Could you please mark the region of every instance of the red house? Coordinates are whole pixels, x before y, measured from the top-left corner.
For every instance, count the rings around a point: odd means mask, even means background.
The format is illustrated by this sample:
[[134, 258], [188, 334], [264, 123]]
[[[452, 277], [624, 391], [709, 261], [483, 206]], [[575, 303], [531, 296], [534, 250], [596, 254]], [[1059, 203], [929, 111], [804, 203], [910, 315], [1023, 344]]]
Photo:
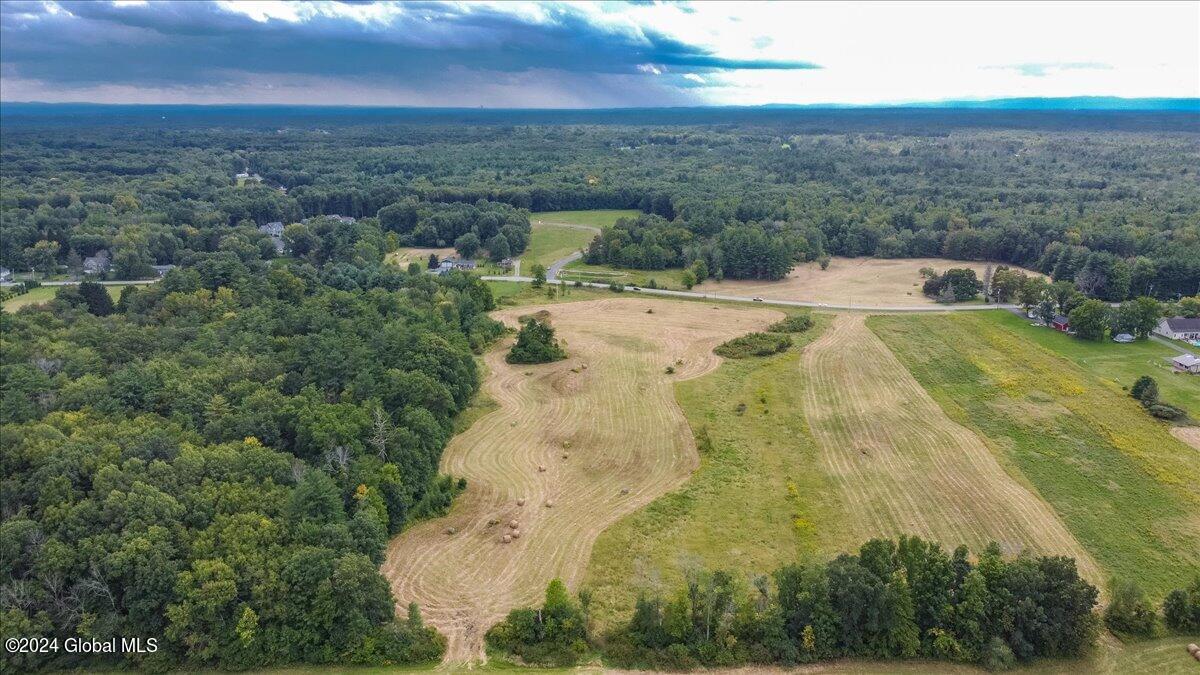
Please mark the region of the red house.
[[1055, 315], [1052, 320], [1050, 326], [1056, 330], [1063, 332], [1067, 332], [1069, 329], [1069, 318], [1063, 315]]

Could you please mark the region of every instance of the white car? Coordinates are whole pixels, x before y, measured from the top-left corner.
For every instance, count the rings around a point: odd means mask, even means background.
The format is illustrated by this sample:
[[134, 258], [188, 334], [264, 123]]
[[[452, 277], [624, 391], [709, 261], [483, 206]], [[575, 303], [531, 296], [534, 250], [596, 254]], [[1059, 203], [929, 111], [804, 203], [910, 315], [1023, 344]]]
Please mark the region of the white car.
[[752, 301], [757, 302], [762, 302], [764, 301], [763, 298], [759, 297], [754, 297], [753, 296]]

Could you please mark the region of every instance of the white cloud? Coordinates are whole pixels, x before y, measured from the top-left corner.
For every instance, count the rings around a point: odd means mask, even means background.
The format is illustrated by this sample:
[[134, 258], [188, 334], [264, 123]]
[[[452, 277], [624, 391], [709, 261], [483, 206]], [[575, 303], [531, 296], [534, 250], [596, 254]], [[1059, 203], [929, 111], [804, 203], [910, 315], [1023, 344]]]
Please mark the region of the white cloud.
[[648, 64], [640, 64], [636, 66], [637, 70], [642, 73], [657, 75], [662, 75], [662, 70], [654, 64], [646, 63]]
[[701, 76], [697, 74], [693, 73], [686, 73], [683, 77], [688, 80], [701, 84], [705, 84], [706, 80]]

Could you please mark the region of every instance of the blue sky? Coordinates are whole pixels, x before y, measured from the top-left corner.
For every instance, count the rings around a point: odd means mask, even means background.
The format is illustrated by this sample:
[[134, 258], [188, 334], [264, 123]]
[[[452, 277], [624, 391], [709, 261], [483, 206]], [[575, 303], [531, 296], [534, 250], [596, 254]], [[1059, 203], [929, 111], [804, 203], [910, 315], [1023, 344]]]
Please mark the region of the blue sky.
[[0, 5], [0, 93], [5, 101], [85, 101], [119, 103], [283, 103], [495, 107], [594, 107], [795, 103], [888, 103], [931, 100], [1069, 96], [1200, 97], [1200, 3], [900, 3], [406, 2], [91, 2], [7, 0]]

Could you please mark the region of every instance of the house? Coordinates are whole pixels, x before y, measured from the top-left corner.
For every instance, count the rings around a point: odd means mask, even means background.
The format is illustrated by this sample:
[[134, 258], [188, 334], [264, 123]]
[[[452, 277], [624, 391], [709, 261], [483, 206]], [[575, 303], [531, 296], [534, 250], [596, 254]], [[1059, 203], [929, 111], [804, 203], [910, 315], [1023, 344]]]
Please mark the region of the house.
[[514, 262], [512, 258], [504, 258], [498, 263], [501, 268], [505, 270], [511, 270], [514, 266]]
[[100, 249], [95, 255], [84, 258], [83, 263], [83, 273], [89, 275], [102, 275], [107, 273], [111, 266], [111, 260], [109, 252], [104, 249]]
[[1052, 319], [1050, 326], [1056, 330], [1063, 332], [1067, 332], [1069, 329], [1069, 321], [1068, 317], [1057, 313]]
[[439, 275], [443, 275], [453, 270], [460, 270], [467, 271], [476, 269], [476, 261], [467, 259], [457, 259], [451, 257], [440, 260], [435, 273]]
[[274, 221], [258, 227], [258, 230], [270, 237], [274, 246], [277, 255], [281, 255], [286, 251], [286, 246], [282, 236], [284, 229], [283, 223], [279, 221]]
[[158, 278], [164, 277], [167, 273], [173, 269], [177, 266], [173, 264], [167, 264], [165, 265], [151, 265], [152, 268], [155, 272]]
[[1186, 341], [1200, 340], [1200, 318], [1171, 317], [1161, 319], [1154, 332], [1170, 339]]
[[1194, 374], [1200, 374], [1200, 358], [1190, 354], [1183, 354], [1176, 357], [1172, 360], [1176, 372], [1182, 372]]
[[12, 280], [12, 272], [7, 268], [0, 267], [0, 282], [8, 282]]

